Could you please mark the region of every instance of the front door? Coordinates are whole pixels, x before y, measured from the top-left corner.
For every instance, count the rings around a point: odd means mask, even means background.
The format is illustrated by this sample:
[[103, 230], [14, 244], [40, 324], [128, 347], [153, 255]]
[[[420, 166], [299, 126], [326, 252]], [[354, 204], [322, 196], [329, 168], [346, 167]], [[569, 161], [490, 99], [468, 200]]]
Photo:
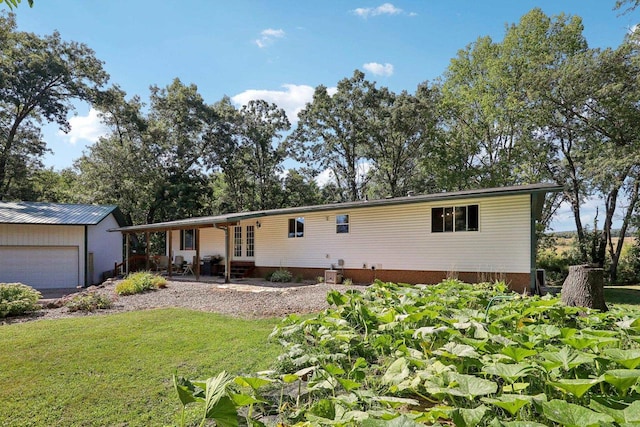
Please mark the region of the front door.
[[253, 261], [255, 254], [255, 225], [248, 225], [244, 226], [240, 225], [234, 227], [233, 259], [238, 260], [242, 260]]

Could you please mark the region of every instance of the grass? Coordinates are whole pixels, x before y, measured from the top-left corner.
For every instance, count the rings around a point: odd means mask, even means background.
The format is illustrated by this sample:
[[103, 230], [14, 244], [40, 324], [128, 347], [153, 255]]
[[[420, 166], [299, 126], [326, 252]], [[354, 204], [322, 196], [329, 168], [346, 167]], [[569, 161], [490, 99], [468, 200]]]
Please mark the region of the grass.
[[223, 370], [235, 373], [249, 373], [268, 368], [268, 361], [275, 360], [281, 349], [277, 344], [267, 342], [267, 338], [279, 319], [244, 320], [182, 309], [159, 309], [104, 316], [82, 317], [0, 326], [0, 408], [0, 425], [23, 426], [139, 426], [172, 424], [180, 406], [172, 386], [171, 377], [174, 372], [184, 377], [205, 379]]
[[618, 306], [637, 309], [640, 308], [640, 285], [633, 286], [605, 286], [605, 300], [607, 304], [611, 303]]

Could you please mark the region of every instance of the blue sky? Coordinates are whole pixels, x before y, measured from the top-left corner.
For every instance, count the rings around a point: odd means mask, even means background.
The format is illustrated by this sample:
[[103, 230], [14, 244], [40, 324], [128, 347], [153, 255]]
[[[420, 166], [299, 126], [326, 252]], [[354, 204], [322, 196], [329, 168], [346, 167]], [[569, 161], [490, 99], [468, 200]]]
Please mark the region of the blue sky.
[[[619, 45], [627, 30], [637, 22], [637, 12], [621, 16], [613, 8], [615, 0], [466, 0], [382, 1], [363, 0], [351, 1], [328, 0], [322, 1], [244, 1], [186, 0], [182, 1], [120, 0], [35, 0], [34, 8], [29, 8], [24, 1], [17, 10], [18, 29], [43, 35], [58, 30], [64, 40], [83, 42], [93, 49], [111, 77], [111, 83], [120, 85], [130, 96], [136, 94], [147, 100], [150, 85], [167, 86], [176, 76], [186, 84], [195, 83], [207, 102], [214, 103], [227, 94], [239, 105], [253, 98], [263, 98], [276, 103], [287, 110], [290, 118], [311, 99], [313, 88], [320, 84], [331, 87], [357, 69], [365, 71], [368, 79], [397, 92], [405, 90], [413, 93], [419, 83], [440, 77], [456, 53], [478, 37], [487, 35], [501, 41], [506, 24], [513, 23], [534, 7], [539, 7], [548, 15], [566, 14], [582, 16], [588, 43], [593, 47], [614, 47]], [[77, 116], [71, 118], [72, 132], [63, 136], [53, 125], [45, 128], [45, 139], [54, 153], [45, 157], [45, 165], [59, 169], [70, 166], [102, 132], [97, 115], [86, 105], [78, 105]]]

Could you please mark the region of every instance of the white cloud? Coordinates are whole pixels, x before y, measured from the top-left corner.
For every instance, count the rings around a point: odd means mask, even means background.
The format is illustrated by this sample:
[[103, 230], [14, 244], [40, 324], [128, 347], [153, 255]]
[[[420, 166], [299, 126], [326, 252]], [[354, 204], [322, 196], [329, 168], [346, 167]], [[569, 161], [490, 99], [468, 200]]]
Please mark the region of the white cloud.
[[394, 66], [389, 63], [382, 64], [374, 62], [370, 62], [363, 65], [364, 69], [375, 75], [384, 76], [391, 76], [394, 71]]
[[[382, 15], [397, 15], [403, 13], [403, 9], [397, 8], [393, 4], [389, 3], [385, 3], [375, 8], [357, 8], [352, 11], [355, 15], [365, 18]], [[411, 13], [410, 15], [412, 16], [415, 14]]]
[[255, 40], [256, 45], [260, 48], [264, 48], [273, 43], [275, 39], [283, 38], [285, 35], [285, 31], [281, 29], [273, 29], [269, 28], [264, 30], [260, 33], [261, 37]]
[[321, 188], [325, 186], [330, 183], [335, 183], [335, 176], [332, 170], [328, 169], [325, 169], [325, 170], [315, 177], [316, 184]]
[[72, 145], [75, 145], [80, 139], [94, 143], [101, 137], [108, 133], [108, 129], [101, 121], [98, 115], [98, 111], [92, 108], [91, 108], [86, 116], [75, 116], [69, 119], [70, 126], [71, 130], [66, 135], [63, 131], [58, 131], [58, 134], [66, 137]]
[[[285, 110], [289, 119], [292, 124], [298, 121], [298, 113], [305, 108], [306, 104], [312, 101], [315, 88], [305, 85], [285, 84], [281, 86], [286, 90], [257, 90], [253, 89], [247, 90], [236, 95], [231, 98], [232, 102], [237, 105], [245, 105], [252, 100], [264, 100], [268, 102], [274, 103]], [[335, 88], [328, 88], [328, 92], [331, 96], [338, 90]]]

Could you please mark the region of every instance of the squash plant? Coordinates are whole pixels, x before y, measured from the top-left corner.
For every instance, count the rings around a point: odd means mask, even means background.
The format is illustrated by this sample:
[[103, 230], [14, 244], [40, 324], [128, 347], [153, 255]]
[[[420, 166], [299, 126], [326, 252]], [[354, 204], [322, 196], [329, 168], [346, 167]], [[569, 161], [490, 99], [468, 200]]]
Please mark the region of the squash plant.
[[[362, 291], [330, 292], [327, 298], [332, 307], [314, 317], [302, 320], [296, 316], [286, 317], [270, 336], [282, 344], [284, 351], [274, 364], [274, 370], [255, 377], [241, 377], [224, 382], [224, 392], [249, 425], [392, 425], [519, 426], [623, 426], [640, 424], [640, 312], [613, 308], [607, 313], [562, 305], [556, 297], [528, 297], [510, 293], [504, 283], [470, 285], [452, 279], [437, 285], [417, 286], [377, 282]], [[230, 425], [231, 416], [224, 420], [215, 420], [220, 425]]]

